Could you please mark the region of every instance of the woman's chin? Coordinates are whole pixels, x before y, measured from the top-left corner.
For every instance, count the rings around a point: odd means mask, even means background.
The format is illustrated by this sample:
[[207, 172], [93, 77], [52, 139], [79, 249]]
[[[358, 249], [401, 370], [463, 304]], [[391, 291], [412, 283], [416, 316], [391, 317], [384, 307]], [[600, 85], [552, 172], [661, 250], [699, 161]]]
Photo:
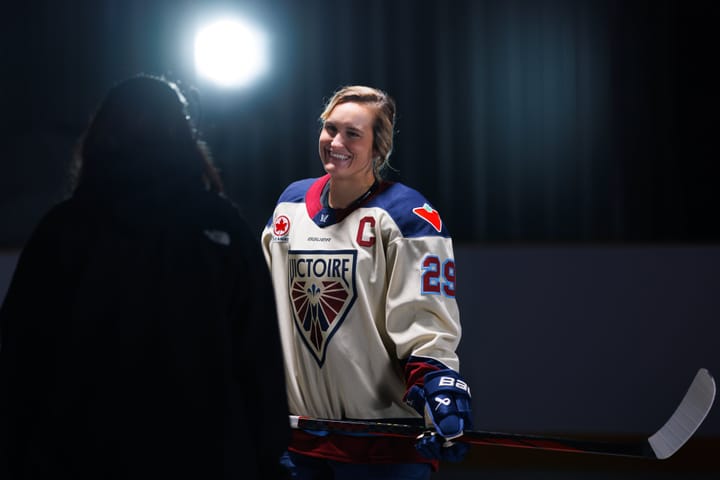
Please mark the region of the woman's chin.
[[332, 176], [339, 176], [343, 174], [343, 172], [347, 170], [347, 167], [345, 166], [338, 165], [334, 163], [325, 163], [324, 166], [325, 171]]

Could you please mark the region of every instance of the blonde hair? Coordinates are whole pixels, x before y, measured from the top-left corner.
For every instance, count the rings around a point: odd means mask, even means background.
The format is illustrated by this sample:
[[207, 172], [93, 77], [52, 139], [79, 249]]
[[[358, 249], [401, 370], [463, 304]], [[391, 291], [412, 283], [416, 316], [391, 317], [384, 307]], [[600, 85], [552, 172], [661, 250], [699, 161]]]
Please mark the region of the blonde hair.
[[378, 156], [374, 158], [373, 167], [374, 173], [377, 178], [382, 178], [382, 171], [389, 166], [389, 158], [392, 153], [395, 123], [395, 101], [385, 92], [375, 88], [358, 85], [352, 85], [343, 87], [336, 91], [326, 104], [319, 120], [324, 123], [337, 105], [351, 102], [369, 105], [376, 113], [373, 125], [373, 150]]

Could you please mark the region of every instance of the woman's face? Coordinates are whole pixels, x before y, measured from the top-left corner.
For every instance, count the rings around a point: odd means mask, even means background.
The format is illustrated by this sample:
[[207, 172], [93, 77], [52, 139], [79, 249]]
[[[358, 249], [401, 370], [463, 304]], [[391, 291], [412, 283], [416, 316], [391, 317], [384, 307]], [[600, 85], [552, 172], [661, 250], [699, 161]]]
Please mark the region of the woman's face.
[[319, 153], [325, 169], [334, 179], [343, 180], [353, 180], [363, 183], [374, 182], [373, 163], [373, 123], [375, 119], [375, 112], [369, 107], [363, 104], [348, 102], [336, 106], [325, 121], [319, 139]]

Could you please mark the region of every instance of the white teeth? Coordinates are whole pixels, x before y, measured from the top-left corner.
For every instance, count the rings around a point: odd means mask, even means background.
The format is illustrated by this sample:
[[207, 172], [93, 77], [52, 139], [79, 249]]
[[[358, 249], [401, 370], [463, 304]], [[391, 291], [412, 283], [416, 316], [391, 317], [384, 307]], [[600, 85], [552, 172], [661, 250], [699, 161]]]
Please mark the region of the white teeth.
[[334, 153], [332, 153], [329, 155], [333, 158], [340, 160], [345, 160], [351, 157], [348, 156]]

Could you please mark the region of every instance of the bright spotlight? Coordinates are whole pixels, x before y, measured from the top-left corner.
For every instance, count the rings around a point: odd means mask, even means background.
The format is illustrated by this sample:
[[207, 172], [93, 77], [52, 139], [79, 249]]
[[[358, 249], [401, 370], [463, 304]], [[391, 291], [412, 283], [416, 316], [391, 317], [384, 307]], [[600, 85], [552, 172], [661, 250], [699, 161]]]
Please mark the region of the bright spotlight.
[[225, 87], [239, 87], [247, 85], [267, 70], [267, 53], [265, 35], [251, 26], [238, 20], [221, 20], [202, 29], [196, 34], [194, 54], [197, 73]]

